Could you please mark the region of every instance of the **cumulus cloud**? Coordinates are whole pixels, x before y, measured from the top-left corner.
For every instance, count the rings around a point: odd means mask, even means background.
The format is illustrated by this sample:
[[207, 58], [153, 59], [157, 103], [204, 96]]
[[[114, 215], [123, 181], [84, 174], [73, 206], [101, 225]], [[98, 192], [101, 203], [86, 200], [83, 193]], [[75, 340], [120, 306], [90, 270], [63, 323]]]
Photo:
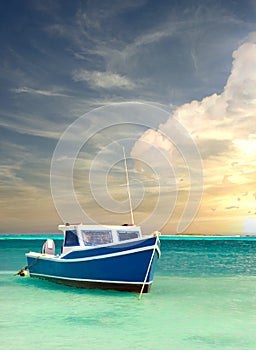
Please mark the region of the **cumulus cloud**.
[[73, 80], [77, 82], [78, 81], [86, 81], [91, 87], [98, 88], [102, 88], [106, 89], [111, 88], [116, 88], [131, 89], [134, 87], [134, 83], [132, 81], [125, 77], [115, 73], [107, 72], [94, 71], [82, 70], [78, 70], [73, 73]]
[[[171, 117], [166, 123], [159, 126], [159, 130], [169, 136], [173, 123], [173, 118], [181, 123], [191, 135], [198, 145], [204, 140], [229, 141], [229, 145], [232, 149], [232, 152], [236, 147], [245, 152], [247, 146], [255, 149], [256, 131], [256, 125], [255, 121], [256, 111], [256, 72], [255, 68], [256, 62], [256, 33], [253, 33], [244, 44], [241, 45], [233, 54], [233, 65], [232, 70], [225, 87], [223, 91], [220, 95], [214, 94], [205, 98], [201, 101], [193, 101], [178, 107]], [[160, 131], [148, 130], [141, 139], [152, 139], [152, 142], [165, 149], [167, 141], [156, 136]], [[135, 146], [134, 153], [141, 152]], [[237, 158], [233, 161], [238, 162]]]
[[140, 152], [143, 147], [144, 151], [148, 149], [152, 146], [163, 149], [165, 151], [170, 152], [172, 151], [174, 147], [170, 140], [163, 135], [159, 130], [156, 130], [148, 129], [141, 137], [139, 141], [141, 143], [140, 148]]
[[[133, 147], [132, 154], [135, 158], [140, 158], [146, 151], [148, 162], [150, 159], [151, 147], [149, 146], [150, 142], [156, 147], [167, 150], [166, 140], [158, 136], [160, 132], [168, 136], [173, 133], [174, 120], [184, 126], [199, 149], [203, 160], [205, 187], [205, 200], [210, 200], [206, 193], [211, 193], [211, 198], [219, 196], [219, 204], [223, 199], [222, 208], [235, 208], [231, 200], [231, 196], [240, 196], [246, 191], [251, 192], [255, 185], [256, 167], [256, 71], [256, 33], [252, 33], [248, 38], [233, 54], [233, 63], [231, 73], [221, 94], [214, 94], [199, 101], [193, 101], [177, 108], [166, 123], [159, 125], [159, 131], [148, 130]], [[174, 167], [180, 166], [174, 156], [173, 147], [168, 145], [169, 156]], [[146, 140], [147, 144], [146, 148], [141, 146], [141, 142]], [[179, 136], [181, 146], [183, 141], [183, 134]]]
[[219, 95], [215, 94], [200, 101], [194, 101], [189, 104], [184, 105], [176, 110], [174, 117], [178, 120], [190, 131], [192, 135], [208, 139], [230, 140], [231, 141], [242, 138], [255, 137], [256, 85], [256, 72], [255, 68], [256, 60], [256, 32], [249, 37], [248, 41], [241, 45], [233, 54], [233, 65], [232, 70], [225, 87], [223, 93]]

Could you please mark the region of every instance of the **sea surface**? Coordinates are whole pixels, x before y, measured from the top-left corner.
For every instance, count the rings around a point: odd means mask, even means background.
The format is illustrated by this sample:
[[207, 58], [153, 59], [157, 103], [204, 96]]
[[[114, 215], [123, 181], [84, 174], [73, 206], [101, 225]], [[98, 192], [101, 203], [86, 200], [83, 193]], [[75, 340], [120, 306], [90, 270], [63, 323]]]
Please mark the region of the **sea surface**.
[[[45, 239], [51, 236], [18, 235], [12, 236], [0, 235], [0, 343], [2, 349], [25, 350], [46, 350], [117, 349], [199, 350], [217, 349], [222, 350], [256, 350], [256, 238], [240, 238], [170, 237], [161, 239], [162, 256], [158, 264], [151, 292], [143, 295], [139, 302], [137, 294], [124, 292], [76, 289], [28, 277], [23, 277], [13, 275], [26, 265], [25, 253], [29, 251], [39, 251]], [[58, 250], [61, 245], [60, 237], [56, 235], [55, 240]]]

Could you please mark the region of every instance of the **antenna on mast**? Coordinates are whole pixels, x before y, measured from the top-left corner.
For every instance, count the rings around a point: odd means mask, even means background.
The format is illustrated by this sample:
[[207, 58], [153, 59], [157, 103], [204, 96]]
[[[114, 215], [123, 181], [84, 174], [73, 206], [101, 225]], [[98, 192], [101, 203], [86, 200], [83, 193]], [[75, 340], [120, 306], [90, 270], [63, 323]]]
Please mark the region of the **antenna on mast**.
[[126, 182], [128, 195], [130, 208], [131, 221], [134, 226], [134, 219], [132, 207], [131, 197], [129, 181], [128, 171], [126, 159], [125, 148], [123, 147], [124, 162], [125, 166], [126, 176]]

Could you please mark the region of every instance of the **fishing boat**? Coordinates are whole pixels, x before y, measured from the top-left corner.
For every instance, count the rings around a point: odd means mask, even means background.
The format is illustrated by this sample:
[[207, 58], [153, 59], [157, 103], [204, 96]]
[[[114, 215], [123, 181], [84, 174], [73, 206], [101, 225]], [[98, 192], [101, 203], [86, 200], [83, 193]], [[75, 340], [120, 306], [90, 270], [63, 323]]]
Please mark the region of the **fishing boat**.
[[59, 230], [63, 231], [64, 237], [61, 252], [56, 252], [54, 240], [47, 239], [42, 248], [42, 252], [30, 252], [26, 254], [28, 265], [16, 274], [23, 276], [28, 271], [30, 276], [39, 278], [67, 285], [84, 288], [89, 288], [112, 289], [122, 291], [140, 292], [139, 299], [143, 293], [149, 292], [153, 281], [154, 273], [157, 261], [160, 256], [160, 241], [159, 237], [160, 233], [156, 231], [152, 234], [148, 236], [143, 236], [140, 227], [134, 224], [128, 173], [125, 152], [123, 148], [127, 190], [129, 199], [131, 219], [131, 224], [119, 225], [95, 225], [71, 224], [59, 225]]
[[72, 224], [65, 224], [58, 227], [64, 234], [62, 247], [60, 252], [56, 252], [55, 242], [51, 239], [47, 239], [42, 248], [42, 252], [30, 252], [26, 254], [27, 260], [27, 266], [23, 269], [28, 271], [30, 276], [72, 286], [83, 288], [96, 288], [145, 293], [149, 292], [153, 281], [154, 273], [157, 261], [160, 256], [160, 248], [159, 231], [147, 236], [143, 236], [140, 227], [135, 225], [94, 225]]

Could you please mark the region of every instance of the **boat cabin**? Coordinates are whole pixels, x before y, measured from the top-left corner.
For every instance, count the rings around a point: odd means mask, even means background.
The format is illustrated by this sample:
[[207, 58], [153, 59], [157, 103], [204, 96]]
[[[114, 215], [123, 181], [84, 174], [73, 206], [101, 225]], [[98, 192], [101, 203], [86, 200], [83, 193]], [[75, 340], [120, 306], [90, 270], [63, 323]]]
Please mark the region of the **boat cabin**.
[[93, 247], [100, 245], [109, 245], [114, 244], [125, 241], [135, 239], [142, 238], [142, 235], [140, 227], [135, 225], [123, 225], [119, 226], [115, 225], [94, 225], [72, 224], [68, 224], [64, 225], [59, 225], [58, 227], [64, 234], [63, 249], [62, 253], [65, 254], [75, 249], [83, 249]]

